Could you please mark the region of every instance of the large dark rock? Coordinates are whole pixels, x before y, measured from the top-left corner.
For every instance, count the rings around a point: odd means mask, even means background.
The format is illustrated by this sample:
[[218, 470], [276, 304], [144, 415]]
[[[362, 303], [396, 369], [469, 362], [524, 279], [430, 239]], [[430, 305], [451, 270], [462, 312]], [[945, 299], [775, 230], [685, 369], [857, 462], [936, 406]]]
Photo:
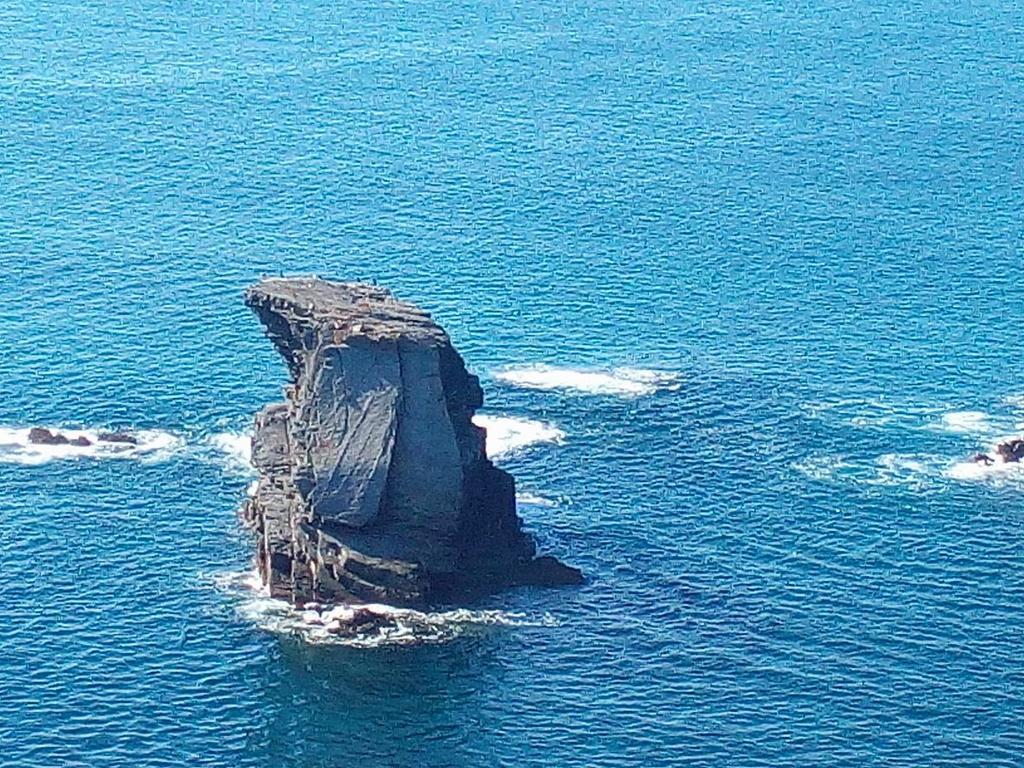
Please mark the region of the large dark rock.
[[514, 478], [489, 462], [485, 450], [486, 432], [470, 420], [484, 398], [477, 378], [469, 373], [445, 332], [423, 311], [374, 286], [328, 282], [317, 279], [269, 279], [247, 290], [246, 303], [255, 311], [292, 374], [283, 403], [270, 405], [256, 416], [252, 456], [261, 477], [244, 513], [259, 535], [257, 562], [272, 595], [297, 602], [376, 602], [412, 606], [519, 583], [579, 583], [582, 575], [550, 558], [534, 561], [535, 548], [516, 514]]
[[67, 437], [60, 433], [51, 431], [45, 428], [39, 427], [30, 428], [28, 439], [30, 443], [44, 445], [66, 445], [70, 442]]
[[28, 439], [30, 443], [41, 445], [67, 445], [75, 447], [88, 447], [93, 444], [91, 440], [83, 435], [78, 436], [73, 438], [69, 438], [62, 433], [39, 427], [30, 428]]
[[1015, 463], [1024, 460], [1024, 439], [1013, 439], [997, 445], [996, 451], [1000, 458], [1005, 462]]

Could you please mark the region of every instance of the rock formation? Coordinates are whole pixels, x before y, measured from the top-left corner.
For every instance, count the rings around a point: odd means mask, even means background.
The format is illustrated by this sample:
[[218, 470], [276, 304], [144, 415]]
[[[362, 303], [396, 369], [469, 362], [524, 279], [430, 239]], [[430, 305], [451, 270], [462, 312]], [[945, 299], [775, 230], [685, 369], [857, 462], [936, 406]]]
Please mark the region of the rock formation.
[[284, 403], [270, 405], [256, 416], [251, 455], [261, 478], [243, 514], [258, 534], [257, 563], [271, 594], [295, 602], [377, 602], [414, 607], [513, 584], [579, 583], [582, 574], [550, 557], [534, 559], [535, 548], [516, 515], [514, 479], [488, 461], [485, 449], [486, 432], [470, 420], [483, 401], [478, 379], [469, 373], [445, 332], [425, 312], [374, 286], [309, 279], [268, 279], [246, 291], [246, 303], [255, 311], [291, 373]]
[[[995, 445], [995, 453], [1000, 463], [1019, 463], [1024, 462], [1024, 438], [1014, 438]], [[992, 465], [997, 460], [988, 454], [984, 453], [977, 453], [972, 459], [974, 462], [983, 464], [987, 466]]]
[[[94, 445], [93, 441], [83, 435], [70, 438], [65, 434], [41, 427], [34, 427], [29, 430], [28, 440], [31, 444], [60, 446], [87, 447]], [[97, 441], [103, 443], [113, 443], [127, 445], [138, 445], [138, 439], [126, 432], [100, 432], [96, 437]]]
[[1024, 458], [1024, 439], [1012, 439], [997, 445], [996, 451], [1000, 458], [1005, 462], [1012, 463], [1021, 462]]
[[66, 436], [58, 432], [53, 432], [48, 429], [40, 427], [34, 427], [30, 429], [28, 438], [30, 443], [40, 445], [68, 445], [72, 443]]

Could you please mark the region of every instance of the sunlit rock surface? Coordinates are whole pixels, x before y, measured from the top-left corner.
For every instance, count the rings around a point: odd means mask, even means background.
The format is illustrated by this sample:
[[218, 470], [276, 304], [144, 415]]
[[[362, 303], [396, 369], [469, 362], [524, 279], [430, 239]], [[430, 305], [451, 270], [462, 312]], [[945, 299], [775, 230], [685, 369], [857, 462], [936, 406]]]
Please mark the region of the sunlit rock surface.
[[268, 279], [247, 290], [246, 302], [257, 314], [292, 375], [283, 403], [269, 405], [255, 417], [252, 460], [262, 477], [244, 513], [259, 535], [257, 561], [272, 595], [297, 602], [381, 602], [397, 605], [420, 605], [519, 583], [550, 584], [579, 583], [582, 574], [550, 557], [534, 559], [535, 548], [516, 515], [514, 479], [486, 458], [486, 432], [470, 420], [484, 398], [477, 377], [470, 374], [444, 331], [424, 311], [375, 286], [308, 279]]

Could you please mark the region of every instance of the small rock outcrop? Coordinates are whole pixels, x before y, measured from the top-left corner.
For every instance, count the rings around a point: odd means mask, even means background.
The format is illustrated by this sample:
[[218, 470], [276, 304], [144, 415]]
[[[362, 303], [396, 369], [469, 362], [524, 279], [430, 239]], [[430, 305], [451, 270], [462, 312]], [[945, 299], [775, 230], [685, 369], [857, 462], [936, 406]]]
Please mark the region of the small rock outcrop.
[[119, 443], [129, 445], [138, 445], [138, 439], [134, 436], [125, 432], [118, 431], [116, 432], [100, 432], [97, 438], [100, 442]]
[[996, 453], [1004, 462], [1013, 463], [1024, 461], [1024, 439], [1013, 439], [1002, 443], [996, 447]]
[[484, 398], [477, 378], [469, 373], [445, 332], [423, 311], [374, 286], [309, 279], [268, 279], [246, 291], [246, 303], [254, 310], [291, 374], [284, 402], [268, 406], [256, 416], [251, 455], [261, 478], [243, 513], [258, 535], [257, 564], [271, 594], [294, 602], [369, 603], [417, 606], [521, 583], [552, 584], [580, 583], [582, 574], [550, 557], [534, 559], [535, 548], [516, 513], [514, 478], [491, 463], [485, 451], [486, 432], [470, 420]]
[[40, 427], [34, 427], [30, 429], [28, 439], [30, 443], [40, 445], [67, 445], [70, 441], [65, 435]]
[[[74, 437], [70, 437], [58, 431], [54, 431], [43, 427], [33, 427], [29, 430], [28, 439], [29, 443], [36, 445], [84, 447], [90, 447], [96, 444], [93, 440], [81, 434]], [[101, 432], [94, 437], [97, 442], [115, 444], [119, 446], [138, 445], [139, 439], [127, 432]]]
[[995, 445], [994, 451], [995, 457], [986, 453], [977, 453], [972, 458], [973, 462], [989, 466], [998, 462], [1003, 464], [1024, 462], [1024, 438], [1014, 438]]

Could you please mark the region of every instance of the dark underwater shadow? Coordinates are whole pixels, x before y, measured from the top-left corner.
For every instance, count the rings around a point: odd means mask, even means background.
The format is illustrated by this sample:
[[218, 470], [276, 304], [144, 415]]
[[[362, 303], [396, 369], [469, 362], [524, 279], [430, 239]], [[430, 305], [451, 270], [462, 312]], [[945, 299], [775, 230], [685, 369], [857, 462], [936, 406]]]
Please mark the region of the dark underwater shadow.
[[261, 676], [259, 727], [251, 733], [248, 750], [255, 764], [276, 766], [335, 767], [365, 759], [369, 765], [431, 766], [473, 763], [467, 752], [481, 726], [480, 693], [500, 685], [503, 674], [501, 629], [436, 645], [368, 649], [310, 645], [294, 638], [281, 639]]

